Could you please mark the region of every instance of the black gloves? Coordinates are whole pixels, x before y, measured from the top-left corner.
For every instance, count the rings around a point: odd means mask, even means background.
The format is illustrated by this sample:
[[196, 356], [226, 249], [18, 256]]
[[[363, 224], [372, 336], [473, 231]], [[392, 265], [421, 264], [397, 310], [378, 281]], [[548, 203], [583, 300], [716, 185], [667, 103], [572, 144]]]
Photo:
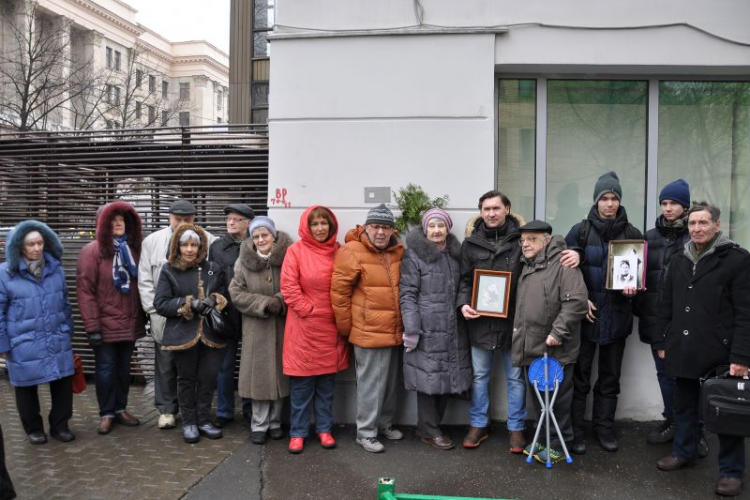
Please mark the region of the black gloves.
[[195, 312], [201, 315], [206, 315], [215, 307], [217, 302], [215, 296], [210, 296], [202, 300], [198, 299], [193, 299], [190, 304], [191, 309]]
[[278, 297], [273, 297], [270, 301], [266, 308], [268, 313], [272, 315], [276, 315], [280, 314], [283, 310], [283, 304], [282, 300]]
[[97, 347], [101, 345], [103, 340], [102, 341], [102, 336], [101, 332], [89, 332], [87, 333], [88, 339], [88, 343], [91, 348]]

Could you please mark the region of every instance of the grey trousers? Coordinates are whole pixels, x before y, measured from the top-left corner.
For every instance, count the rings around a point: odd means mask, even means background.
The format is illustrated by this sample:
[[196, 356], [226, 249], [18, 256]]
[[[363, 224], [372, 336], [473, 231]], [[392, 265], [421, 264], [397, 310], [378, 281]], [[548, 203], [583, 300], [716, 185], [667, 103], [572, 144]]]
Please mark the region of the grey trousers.
[[252, 400], [251, 432], [265, 432], [270, 428], [280, 428], [281, 424], [281, 419], [283, 407], [283, 399], [276, 400]]
[[174, 351], [165, 351], [161, 349], [160, 344], [155, 342], [154, 387], [155, 401], [155, 405], [160, 414], [178, 414], [177, 387], [177, 370], [174, 355]]
[[422, 437], [431, 439], [439, 437], [443, 435], [440, 425], [445, 413], [446, 408], [451, 397], [451, 394], [433, 395], [428, 395], [417, 391], [417, 427]]
[[401, 346], [381, 348], [362, 348], [354, 345], [357, 386], [357, 410], [356, 421], [358, 438], [377, 437], [378, 430], [390, 428], [395, 414], [397, 402], [398, 377], [401, 366]]

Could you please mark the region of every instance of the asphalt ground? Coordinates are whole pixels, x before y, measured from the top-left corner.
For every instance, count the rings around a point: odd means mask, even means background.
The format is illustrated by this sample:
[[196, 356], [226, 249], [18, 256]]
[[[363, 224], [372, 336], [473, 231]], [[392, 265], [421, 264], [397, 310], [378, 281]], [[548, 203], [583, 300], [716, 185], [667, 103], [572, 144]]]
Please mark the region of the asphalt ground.
[[[288, 454], [286, 439], [259, 446], [249, 442], [249, 427], [240, 416], [225, 429], [225, 438], [213, 441], [205, 439], [194, 445], [183, 444], [180, 430], [158, 430], [156, 423], [158, 415], [153, 406], [153, 392], [148, 386], [134, 385], [131, 389], [131, 410], [143, 423], [134, 429], [118, 426], [107, 436], [97, 435], [98, 410], [92, 381], [85, 392], [75, 396], [71, 428], [78, 438], [70, 444], [50, 440], [48, 445], [32, 446], [22, 430], [16, 411], [13, 389], [4, 376], [0, 380], [0, 419], [5, 437], [6, 462], [20, 499], [203, 499], [295, 500], [326, 499], [377, 500], [378, 479], [385, 477], [394, 478], [396, 493], [494, 498], [545, 499], [701, 499], [720, 498], [712, 492], [718, 473], [716, 437], [709, 435], [710, 455], [691, 468], [669, 473], [657, 471], [655, 461], [670, 451], [670, 445], [647, 445], [644, 437], [655, 423], [618, 422], [619, 452], [605, 453], [590, 437], [586, 456], [574, 456], [574, 464], [559, 463], [550, 470], [536, 462], [526, 464], [525, 457], [509, 453], [508, 435], [501, 423], [494, 426], [490, 437], [477, 449], [436, 450], [419, 441], [412, 428], [404, 427], [405, 440], [385, 442], [385, 453], [370, 454], [355, 443], [354, 425], [338, 426], [333, 430], [339, 446], [331, 451], [321, 448], [316, 438], [310, 438], [302, 455]], [[460, 443], [467, 428], [460, 426], [445, 428], [456, 443]], [[41, 388], [43, 416], [49, 408], [48, 389]], [[739, 498], [750, 498], [746, 490]]]

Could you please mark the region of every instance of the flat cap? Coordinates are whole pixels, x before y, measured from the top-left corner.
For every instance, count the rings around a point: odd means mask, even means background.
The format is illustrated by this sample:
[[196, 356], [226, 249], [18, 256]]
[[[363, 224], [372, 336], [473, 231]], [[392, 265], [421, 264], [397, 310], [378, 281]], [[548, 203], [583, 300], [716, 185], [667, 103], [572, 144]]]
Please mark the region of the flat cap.
[[539, 232], [543, 233], [552, 234], [553, 230], [551, 225], [543, 221], [538, 220], [534, 220], [519, 228], [519, 232]]
[[171, 203], [169, 210], [169, 214], [180, 215], [196, 215], [196, 209], [194, 205], [190, 202], [182, 199], [178, 199]]
[[225, 215], [231, 213], [236, 213], [250, 220], [252, 220], [255, 216], [254, 211], [249, 205], [241, 203], [235, 203], [233, 204], [229, 204], [224, 207], [223, 212]]

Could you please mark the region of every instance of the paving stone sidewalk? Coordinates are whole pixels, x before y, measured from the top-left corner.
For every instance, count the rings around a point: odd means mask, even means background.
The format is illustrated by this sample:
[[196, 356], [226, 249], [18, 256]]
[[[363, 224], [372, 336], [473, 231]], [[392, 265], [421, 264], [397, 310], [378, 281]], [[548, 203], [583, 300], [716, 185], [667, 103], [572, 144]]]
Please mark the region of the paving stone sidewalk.
[[[13, 388], [4, 373], [0, 378], [0, 420], [5, 440], [6, 459], [9, 471], [20, 499], [50, 499], [65, 498], [88, 499], [114, 498], [151, 499], [178, 499], [236, 450], [249, 435], [249, 428], [244, 424], [237, 423], [227, 428], [223, 439], [213, 441], [205, 439], [194, 445], [184, 444], [180, 429], [160, 430], [157, 425], [158, 414], [153, 404], [153, 391], [149, 385], [132, 385], [130, 395], [130, 411], [141, 420], [141, 425], [133, 428], [118, 426], [108, 435], [97, 435], [96, 428], [99, 418], [94, 386], [91, 380], [85, 393], [74, 395], [74, 415], [70, 426], [77, 439], [70, 443], [61, 443], [51, 438], [47, 444], [36, 446], [30, 444], [23, 430], [17, 413]], [[50, 402], [47, 386], [41, 386], [40, 391], [43, 417], [46, 423]]]

